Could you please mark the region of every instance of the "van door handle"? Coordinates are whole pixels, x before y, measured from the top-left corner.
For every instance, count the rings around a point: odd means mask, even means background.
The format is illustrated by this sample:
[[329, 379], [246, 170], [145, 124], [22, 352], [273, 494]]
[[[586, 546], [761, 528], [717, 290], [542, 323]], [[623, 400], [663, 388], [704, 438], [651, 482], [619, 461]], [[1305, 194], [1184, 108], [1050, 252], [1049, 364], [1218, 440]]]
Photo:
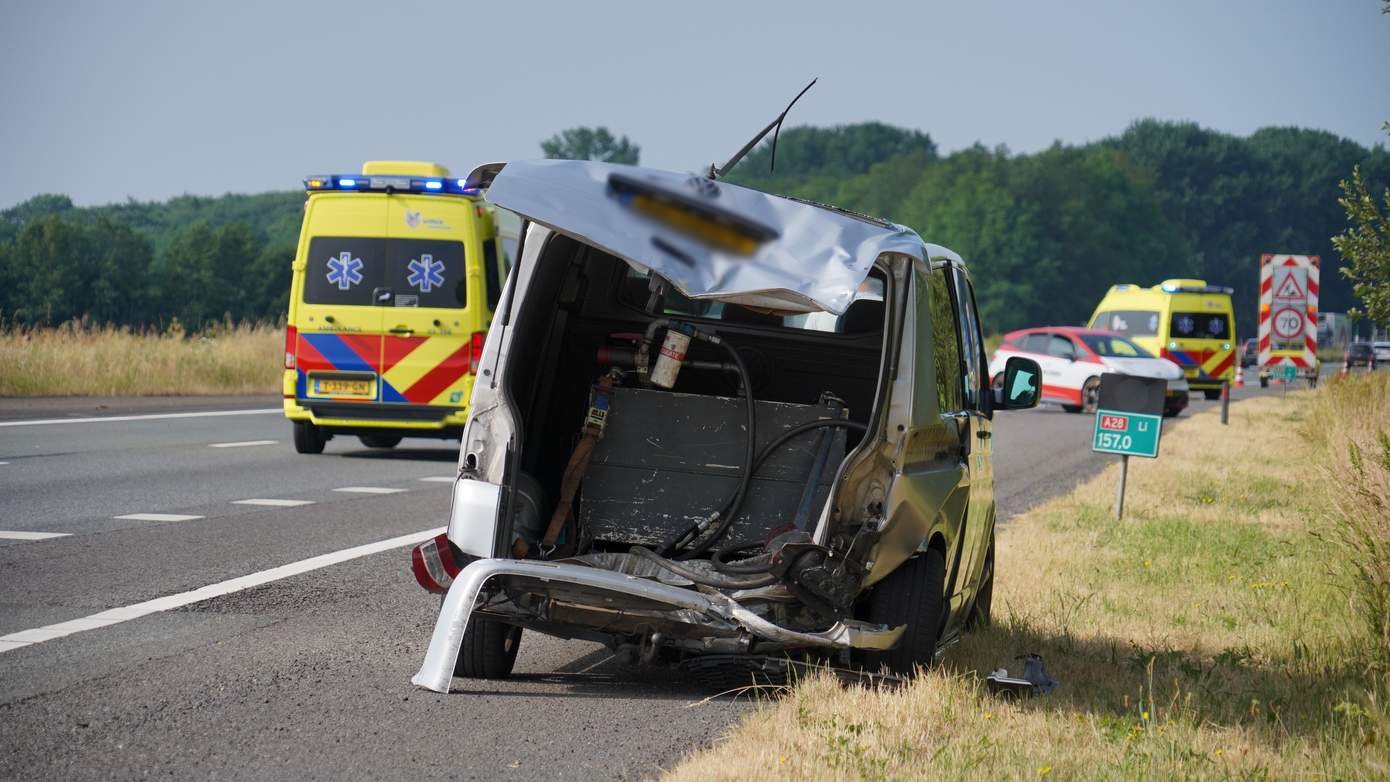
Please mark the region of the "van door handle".
[[415, 330], [402, 326], [398, 326], [389, 330], [389, 333], [406, 336], [412, 336]]

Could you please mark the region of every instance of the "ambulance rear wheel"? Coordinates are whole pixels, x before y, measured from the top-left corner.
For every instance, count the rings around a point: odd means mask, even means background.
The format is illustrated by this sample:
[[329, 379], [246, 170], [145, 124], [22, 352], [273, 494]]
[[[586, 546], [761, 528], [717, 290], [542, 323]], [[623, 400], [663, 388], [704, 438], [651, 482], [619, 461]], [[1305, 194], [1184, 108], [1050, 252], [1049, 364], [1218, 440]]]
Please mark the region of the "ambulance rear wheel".
[[370, 435], [360, 435], [358, 439], [366, 447], [370, 448], [387, 449], [392, 448], [401, 442], [402, 437], [398, 435], [374, 434]]
[[1221, 392], [1220, 389], [1204, 389], [1203, 393], [1206, 400], [1212, 401], [1220, 399]]
[[293, 425], [293, 438], [296, 451], [301, 454], [318, 454], [323, 452], [327, 438], [319, 428], [310, 422], [304, 421], [296, 421]]
[[1259, 384], [1261, 388], [1267, 388], [1269, 385], [1269, 379], [1266, 377], [1261, 377], [1259, 380]]

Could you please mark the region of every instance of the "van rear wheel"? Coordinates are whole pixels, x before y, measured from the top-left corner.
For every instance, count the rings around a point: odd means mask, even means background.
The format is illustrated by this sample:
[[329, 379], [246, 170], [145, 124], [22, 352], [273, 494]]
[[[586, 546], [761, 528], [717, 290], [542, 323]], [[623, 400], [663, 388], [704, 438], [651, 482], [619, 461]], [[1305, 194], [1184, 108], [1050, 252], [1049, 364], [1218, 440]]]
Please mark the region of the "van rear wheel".
[[866, 653], [864, 659], [867, 668], [874, 671], [885, 665], [894, 674], [912, 674], [918, 666], [928, 666], [933, 663], [944, 610], [945, 564], [943, 555], [933, 548], [906, 561], [874, 587], [869, 597], [869, 621], [893, 627], [907, 625], [895, 649]]
[[402, 438], [400, 435], [372, 434], [368, 435], [359, 435], [359, 440], [365, 447], [372, 448], [387, 449], [392, 448], [401, 442]]
[[293, 425], [293, 439], [296, 452], [302, 454], [318, 454], [323, 452], [328, 437], [316, 426], [312, 423], [307, 421], [295, 421]]
[[464, 634], [454, 669], [455, 676], [483, 679], [505, 679], [512, 671], [519, 648], [522, 628], [483, 618], [475, 615], [470, 618]]
[[1220, 389], [1204, 389], [1203, 392], [1205, 399], [1210, 401], [1219, 400], [1221, 393]]

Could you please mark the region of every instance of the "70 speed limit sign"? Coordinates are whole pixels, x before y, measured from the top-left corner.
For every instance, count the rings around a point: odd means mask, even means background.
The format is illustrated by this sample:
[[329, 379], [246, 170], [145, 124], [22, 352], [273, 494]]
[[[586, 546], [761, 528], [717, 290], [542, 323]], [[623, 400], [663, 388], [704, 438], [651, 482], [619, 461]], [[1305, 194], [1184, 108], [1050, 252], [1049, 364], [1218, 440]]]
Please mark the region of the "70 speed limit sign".
[[1301, 255], [1265, 254], [1260, 258], [1260, 317], [1258, 333], [1259, 367], [1264, 368], [1287, 363], [1306, 371], [1316, 366], [1318, 301], [1320, 261], [1317, 256]]
[[1286, 307], [1276, 311], [1273, 316], [1273, 334], [1283, 340], [1293, 340], [1303, 335], [1305, 331], [1305, 317], [1303, 313], [1291, 307]]

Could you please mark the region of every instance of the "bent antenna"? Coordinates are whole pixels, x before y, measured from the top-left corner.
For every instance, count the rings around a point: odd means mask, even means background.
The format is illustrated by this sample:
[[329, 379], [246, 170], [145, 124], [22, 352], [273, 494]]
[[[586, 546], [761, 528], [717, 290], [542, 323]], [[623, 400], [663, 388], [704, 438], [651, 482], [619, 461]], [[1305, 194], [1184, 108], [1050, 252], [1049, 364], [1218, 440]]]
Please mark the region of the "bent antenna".
[[770, 166], [770, 170], [775, 169], [775, 156], [776, 144], [782, 123], [788, 113], [798, 100], [818, 81], [816, 77], [811, 82], [803, 88], [781, 113], [770, 123], [755, 136], [721, 167], [711, 164], [707, 175], [709, 179], [717, 179], [725, 175], [736, 165], [770, 132], [777, 130], [773, 137]]

